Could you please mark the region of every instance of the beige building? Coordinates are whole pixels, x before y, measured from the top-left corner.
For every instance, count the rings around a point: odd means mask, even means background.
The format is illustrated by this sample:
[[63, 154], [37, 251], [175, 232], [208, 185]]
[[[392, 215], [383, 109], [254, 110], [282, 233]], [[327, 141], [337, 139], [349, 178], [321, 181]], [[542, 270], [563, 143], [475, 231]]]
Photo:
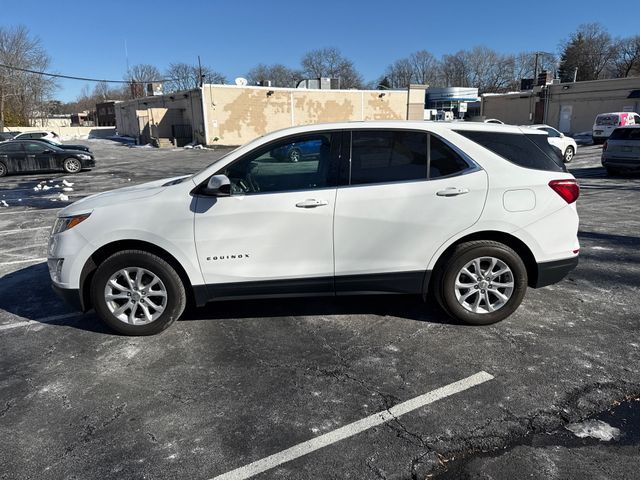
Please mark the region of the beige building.
[[640, 77], [551, 84], [544, 87], [535, 87], [533, 91], [527, 91], [496, 95], [486, 94], [482, 96], [482, 115], [488, 118], [496, 118], [510, 124], [521, 124], [546, 123], [565, 133], [574, 133], [591, 131], [596, 114], [620, 111], [631, 111], [640, 112]]
[[154, 140], [161, 145], [182, 145], [190, 141], [211, 145], [239, 145], [272, 131], [298, 125], [327, 122], [400, 119], [423, 119], [426, 86], [412, 86], [406, 90], [332, 90], [298, 89], [207, 84], [198, 89], [166, 95], [149, 97], [118, 103], [116, 109], [116, 123], [118, 134], [132, 136], [144, 144]]

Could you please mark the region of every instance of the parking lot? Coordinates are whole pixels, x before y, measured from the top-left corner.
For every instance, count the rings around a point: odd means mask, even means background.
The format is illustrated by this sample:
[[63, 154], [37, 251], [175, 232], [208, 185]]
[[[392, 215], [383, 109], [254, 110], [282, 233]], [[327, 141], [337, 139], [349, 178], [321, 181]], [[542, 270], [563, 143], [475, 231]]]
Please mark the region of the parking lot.
[[562, 283], [537, 290], [529, 289], [521, 307], [508, 319], [492, 326], [472, 327], [452, 322], [434, 305], [406, 296], [260, 300], [213, 303], [190, 312], [162, 335], [135, 338], [114, 335], [91, 313], [83, 315], [72, 311], [52, 292], [46, 264], [46, 241], [58, 209], [89, 194], [199, 170], [228, 151], [134, 148], [109, 140], [84, 140], [96, 154], [97, 168], [75, 175], [49, 174], [9, 176], [0, 181], [0, 230], [0, 479], [175, 478], [206, 479], [227, 478], [293, 479], [422, 479], [439, 475], [474, 478], [612, 478], [634, 478], [640, 464], [639, 443], [628, 418], [620, 419], [621, 439], [607, 443], [573, 438], [563, 427], [640, 397], [640, 176], [608, 178], [600, 164], [600, 146], [582, 146], [569, 168], [579, 181], [581, 264]]

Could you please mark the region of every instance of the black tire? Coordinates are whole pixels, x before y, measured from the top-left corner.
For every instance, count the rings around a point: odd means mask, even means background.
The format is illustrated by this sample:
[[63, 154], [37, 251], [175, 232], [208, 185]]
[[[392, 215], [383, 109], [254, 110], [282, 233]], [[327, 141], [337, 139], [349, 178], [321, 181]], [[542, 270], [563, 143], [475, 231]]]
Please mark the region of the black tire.
[[[434, 295], [442, 308], [448, 315], [465, 323], [475, 325], [487, 325], [501, 321], [513, 313], [521, 303], [526, 291], [528, 280], [526, 268], [520, 256], [512, 249], [506, 245], [495, 241], [481, 240], [459, 244], [447, 257], [435, 273], [434, 284]], [[455, 282], [458, 274], [466, 264], [479, 257], [493, 257], [505, 263], [511, 271], [513, 278], [513, 290], [508, 300], [499, 308], [493, 312], [483, 313], [472, 312], [461, 305], [456, 296]]]
[[[564, 164], [565, 163], [570, 163], [572, 160], [575, 154], [575, 150], [574, 150], [573, 146], [567, 146], [567, 147], [563, 155]], [[569, 158], [566, 157], [570, 156], [569, 157]]]
[[616, 176], [620, 173], [614, 168], [606, 166], [605, 169], [608, 177], [609, 176]]
[[73, 157], [69, 157], [63, 161], [63, 169], [66, 173], [73, 174], [79, 173], [82, 169], [82, 165], [81, 161]]
[[301, 150], [297, 148], [293, 148], [287, 153], [287, 158], [289, 162], [296, 163], [300, 161], [302, 156], [301, 151]]
[[[125, 250], [114, 254], [102, 262], [98, 267], [93, 278], [91, 286], [91, 295], [94, 308], [99, 317], [112, 329], [122, 334], [140, 336], [157, 334], [166, 329], [181, 316], [186, 306], [186, 293], [182, 280], [173, 267], [163, 259], [153, 254], [139, 250]], [[105, 297], [105, 289], [110, 278], [123, 268], [142, 268], [156, 275], [162, 282], [166, 290], [166, 306], [158, 318], [148, 323], [141, 325], [133, 325], [120, 320], [113, 314], [107, 305]]]
[[3, 177], [7, 175], [8, 171], [7, 167], [6, 166], [3, 162], [0, 162], [0, 177]]
[[601, 137], [592, 137], [592, 138], [594, 145], [604, 144], [605, 139]]

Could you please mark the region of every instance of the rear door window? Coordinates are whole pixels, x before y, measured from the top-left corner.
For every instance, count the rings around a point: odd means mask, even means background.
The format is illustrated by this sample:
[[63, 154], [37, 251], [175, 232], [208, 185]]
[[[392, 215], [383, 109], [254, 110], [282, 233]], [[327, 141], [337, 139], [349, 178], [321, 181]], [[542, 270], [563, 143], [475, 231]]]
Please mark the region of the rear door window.
[[424, 132], [381, 130], [354, 130], [352, 134], [351, 153], [351, 185], [417, 180], [427, 180], [427, 142], [428, 134]]
[[463, 130], [457, 130], [456, 132], [513, 163], [525, 168], [550, 171], [566, 171], [560, 156], [547, 141], [547, 136], [538, 134], [524, 134]]
[[466, 170], [471, 167], [464, 159], [442, 140], [431, 134], [430, 141], [430, 159], [429, 178], [435, 178], [456, 175]]

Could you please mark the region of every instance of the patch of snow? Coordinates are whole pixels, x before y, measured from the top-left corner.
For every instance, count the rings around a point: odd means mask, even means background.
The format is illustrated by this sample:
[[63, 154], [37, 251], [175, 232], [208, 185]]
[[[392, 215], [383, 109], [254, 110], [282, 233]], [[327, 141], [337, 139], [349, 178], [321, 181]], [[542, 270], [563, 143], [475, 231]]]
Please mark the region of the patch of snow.
[[3, 201], [0, 201], [0, 205], [3, 207], [9, 207], [9, 205], [5, 200], [1, 200]]
[[50, 189], [53, 187], [47, 186], [49, 185], [45, 185], [42, 187], [42, 191], [43, 190], [45, 191]]
[[584, 438], [589, 437], [598, 439], [602, 441], [607, 441], [616, 440], [620, 437], [621, 431], [617, 428], [613, 427], [605, 422], [598, 420], [586, 420], [588, 421], [570, 424], [564, 427], [580, 438]]
[[66, 192], [70, 192], [73, 191], [73, 188], [69, 187], [64, 187], [62, 190]]
[[60, 185], [59, 184], [55, 184], [54, 187], [55, 188], [60, 188]]
[[62, 193], [60, 193], [58, 197], [59, 200], [62, 201], [68, 201], [69, 197], [66, 195]]
[[65, 179], [63, 179], [62, 184], [67, 187], [71, 187], [75, 184], [72, 182], [70, 182]]

